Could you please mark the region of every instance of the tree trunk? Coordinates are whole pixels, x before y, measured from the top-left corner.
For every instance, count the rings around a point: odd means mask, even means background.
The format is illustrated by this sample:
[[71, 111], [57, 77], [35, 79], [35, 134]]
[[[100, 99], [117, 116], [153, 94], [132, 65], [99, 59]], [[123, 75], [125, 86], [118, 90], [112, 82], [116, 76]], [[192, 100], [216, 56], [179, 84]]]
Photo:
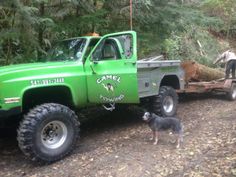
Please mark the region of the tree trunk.
[[78, 18], [79, 14], [80, 6], [78, 4], [76, 7], [76, 15]]
[[211, 81], [219, 79], [226, 77], [225, 76], [224, 72], [218, 69], [214, 69], [198, 63], [194, 61], [185, 61], [181, 63], [181, 66], [185, 72], [185, 80], [186, 82], [193, 81]]
[[[42, 50], [43, 46], [43, 38], [44, 28], [42, 24], [39, 26], [38, 37], [39, 46]], [[39, 6], [40, 6], [39, 9], [39, 13], [40, 17], [43, 17], [45, 13], [45, 6], [44, 2], [41, 2]], [[39, 62], [42, 57], [42, 52], [40, 51], [38, 51], [38, 58]]]

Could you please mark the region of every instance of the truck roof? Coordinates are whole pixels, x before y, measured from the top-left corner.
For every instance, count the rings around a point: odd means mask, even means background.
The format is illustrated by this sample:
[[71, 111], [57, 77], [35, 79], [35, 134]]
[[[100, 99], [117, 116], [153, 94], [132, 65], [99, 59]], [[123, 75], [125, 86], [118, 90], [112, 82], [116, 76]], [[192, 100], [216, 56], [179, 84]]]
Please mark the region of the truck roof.
[[76, 37], [68, 38], [61, 41], [63, 41], [76, 39], [83, 38], [89, 39], [93, 38], [94, 39], [95, 38], [100, 39], [102, 37], [94, 36], [79, 36], [81, 37]]

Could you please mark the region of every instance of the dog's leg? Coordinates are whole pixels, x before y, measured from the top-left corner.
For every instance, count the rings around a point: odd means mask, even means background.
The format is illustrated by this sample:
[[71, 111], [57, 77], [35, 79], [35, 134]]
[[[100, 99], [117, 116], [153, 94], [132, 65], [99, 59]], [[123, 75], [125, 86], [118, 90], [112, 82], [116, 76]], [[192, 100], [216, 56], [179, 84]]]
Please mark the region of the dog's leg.
[[171, 139], [170, 143], [171, 142], [173, 144], [177, 142], [177, 137], [176, 133], [173, 133]]
[[179, 134], [177, 139], [177, 143], [176, 147], [177, 149], [180, 148], [180, 144], [183, 143], [183, 138], [182, 134]]
[[155, 146], [158, 142], [158, 131], [155, 131], [155, 139], [154, 144]]
[[180, 147], [180, 137], [178, 136], [176, 148], [179, 149]]
[[183, 128], [182, 126], [180, 133], [178, 135], [178, 142], [176, 148], [180, 148], [180, 144], [184, 143], [183, 142]]
[[152, 131], [152, 138], [151, 136], [150, 141], [153, 141], [155, 136], [155, 131]]

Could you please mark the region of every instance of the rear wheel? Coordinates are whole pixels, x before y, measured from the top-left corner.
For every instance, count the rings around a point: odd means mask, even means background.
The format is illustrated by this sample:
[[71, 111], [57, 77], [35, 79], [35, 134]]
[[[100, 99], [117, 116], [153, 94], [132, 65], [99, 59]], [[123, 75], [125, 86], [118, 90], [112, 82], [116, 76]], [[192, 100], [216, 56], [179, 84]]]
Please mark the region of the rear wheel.
[[178, 96], [175, 90], [171, 87], [166, 86], [162, 86], [160, 89], [159, 94], [153, 98], [152, 105], [152, 111], [157, 114], [164, 117], [168, 117], [173, 116], [176, 114], [177, 110], [178, 100]]
[[233, 101], [236, 100], [236, 83], [232, 83], [231, 87], [229, 91], [228, 93], [227, 91], [227, 96], [229, 100]]
[[45, 104], [38, 106], [30, 111], [24, 118], [19, 127], [18, 132], [17, 140], [20, 148], [24, 154], [33, 160], [47, 162], [52, 162], [58, 160], [62, 158], [72, 151], [76, 143], [76, 141], [79, 135], [79, 123], [76, 116], [74, 112], [67, 107], [59, 104], [49, 103], [51, 104]]

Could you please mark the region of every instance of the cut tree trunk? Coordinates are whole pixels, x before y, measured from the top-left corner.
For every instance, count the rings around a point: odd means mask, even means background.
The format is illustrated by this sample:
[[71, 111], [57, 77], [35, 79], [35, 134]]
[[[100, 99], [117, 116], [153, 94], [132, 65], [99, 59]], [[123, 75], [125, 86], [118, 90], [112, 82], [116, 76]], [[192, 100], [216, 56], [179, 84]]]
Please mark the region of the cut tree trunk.
[[222, 71], [218, 69], [211, 68], [204, 65], [198, 63], [194, 61], [185, 61], [181, 63], [181, 66], [185, 72], [185, 80], [186, 82], [193, 81], [211, 81], [221, 79], [225, 77], [225, 73]]

